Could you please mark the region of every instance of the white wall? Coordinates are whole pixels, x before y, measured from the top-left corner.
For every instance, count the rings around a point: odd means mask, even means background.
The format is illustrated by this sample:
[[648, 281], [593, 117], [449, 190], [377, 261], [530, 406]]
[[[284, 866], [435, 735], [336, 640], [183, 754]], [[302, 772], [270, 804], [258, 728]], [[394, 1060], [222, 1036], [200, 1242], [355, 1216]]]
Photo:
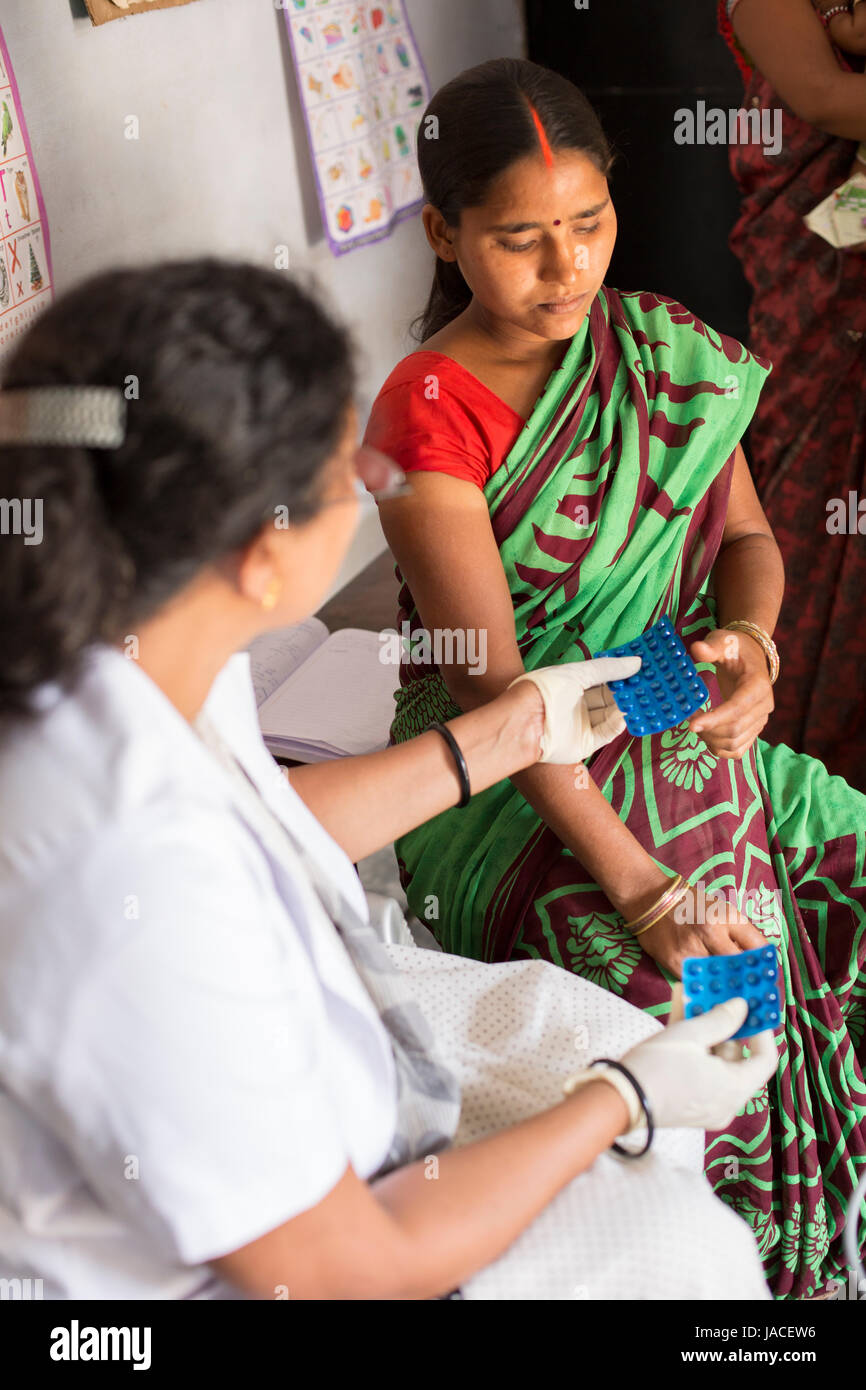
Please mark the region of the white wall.
[[[362, 352], [361, 405], [368, 404], [386, 374], [407, 349], [406, 326], [424, 304], [432, 263], [416, 217], [397, 227], [389, 239], [335, 259], [324, 240], [284, 22], [272, 0], [198, 0], [189, 6], [137, 15], [93, 29], [81, 0], [0, 0], [0, 18], [21, 93], [51, 232], [55, 285], [58, 290], [113, 263], [142, 263], [165, 257], [214, 252], [273, 266], [275, 244], [288, 244], [293, 265], [302, 273], [313, 273], [345, 320], [354, 326]], [[522, 51], [521, 0], [409, 0], [408, 11], [434, 89], [465, 66], [493, 57]], [[123, 121], [130, 113], [140, 119], [140, 140], [126, 140]]]
[[[354, 333], [360, 352], [359, 406], [366, 410], [391, 368], [411, 346], [407, 326], [424, 305], [433, 265], [417, 216], [399, 225], [388, 239], [335, 259], [324, 239], [284, 19], [272, 0], [199, 0], [188, 6], [132, 16], [93, 29], [81, 0], [0, 0], [0, 19], [21, 94], [50, 229], [56, 291], [112, 264], [136, 264], [210, 252], [273, 266], [275, 245], [289, 245], [291, 264], [304, 279], [311, 276]], [[408, 0], [407, 10], [433, 89], [474, 62], [523, 52], [522, 0]], [[385, 547], [375, 507], [369, 503], [335, 589], [341, 587]], [[125, 119], [132, 114], [140, 121], [140, 139], [125, 139]]]

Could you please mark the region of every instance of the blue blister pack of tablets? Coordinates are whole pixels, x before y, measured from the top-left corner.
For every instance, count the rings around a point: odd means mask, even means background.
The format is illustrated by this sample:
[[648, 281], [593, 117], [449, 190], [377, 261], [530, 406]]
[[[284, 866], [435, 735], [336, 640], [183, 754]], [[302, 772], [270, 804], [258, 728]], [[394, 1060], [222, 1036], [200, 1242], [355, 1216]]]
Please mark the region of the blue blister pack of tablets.
[[640, 656], [642, 663], [640, 671], [625, 680], [613, 680], [608, 683], [617, 705], [623, 714], [628, 732], [640, 736], [661, 732], [676, 726], [702, 706], [710, 696], [670, 619], [665, 616], [642, 636], [618, 647], [596, 654], [600, 656]]
[[683, 963], [684, 1012], [687, 1019], [700, 1016], [716, 1005], [734, 997], [745, 997], [749, 1006], [749, 1014], [743, 1026], [731, 1037], [735, 1040], [748, 1037], [767, 1028], [774, 1029], [779, 1025], [781, 1011], [778, 960], [775, 948], [769, 945], [731, 955], [688, 958]]

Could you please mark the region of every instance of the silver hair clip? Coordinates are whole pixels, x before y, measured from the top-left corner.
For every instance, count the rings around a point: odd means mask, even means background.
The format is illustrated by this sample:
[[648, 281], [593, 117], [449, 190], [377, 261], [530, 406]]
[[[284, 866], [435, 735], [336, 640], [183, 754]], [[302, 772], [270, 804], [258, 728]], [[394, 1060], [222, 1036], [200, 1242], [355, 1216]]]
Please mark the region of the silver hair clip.
[[0, 389], [0, 445], [48, 445], [112, 449], [120, 447], [126, 436], [126, 399], [120, 388], [72, 385]]

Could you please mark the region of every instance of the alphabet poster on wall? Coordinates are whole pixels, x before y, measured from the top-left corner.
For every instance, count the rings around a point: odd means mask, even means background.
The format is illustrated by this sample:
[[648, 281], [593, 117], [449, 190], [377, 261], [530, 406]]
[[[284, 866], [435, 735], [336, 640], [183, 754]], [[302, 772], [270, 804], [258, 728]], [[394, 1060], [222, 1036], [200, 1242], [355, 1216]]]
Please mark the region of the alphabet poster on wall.
[[50, 304], [53, 298], [49, 230], [19, 93], [4, 38], [0, 28], [0, 362], [38, 314]]
[[192, 3], [194, 0], [85, 0], [93, 25], [99, 25], [125, 16]]
[[429, 97], [429, 84], [402, 0], [282, 0], [306, 121], [326, 235], [332, 251], [338, 255], [389, 235], [396, 222], [418, 211], [422, 204], [422, 191], [415, 153], [418, 126]]

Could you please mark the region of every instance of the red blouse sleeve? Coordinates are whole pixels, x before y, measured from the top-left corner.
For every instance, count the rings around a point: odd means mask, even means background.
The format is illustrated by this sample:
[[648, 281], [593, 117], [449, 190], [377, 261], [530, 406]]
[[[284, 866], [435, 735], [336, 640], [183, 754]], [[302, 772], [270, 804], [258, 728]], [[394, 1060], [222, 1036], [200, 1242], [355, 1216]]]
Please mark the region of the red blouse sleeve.
[[384, 452], [406, 472], [415, 470], [436, 471], [473, 482], [481, 489], [506, 457], [525, 421], [461, 365], [440, 353], [421, 351], [407, 356], [388, 377], [373, 405], [364, 442]]

